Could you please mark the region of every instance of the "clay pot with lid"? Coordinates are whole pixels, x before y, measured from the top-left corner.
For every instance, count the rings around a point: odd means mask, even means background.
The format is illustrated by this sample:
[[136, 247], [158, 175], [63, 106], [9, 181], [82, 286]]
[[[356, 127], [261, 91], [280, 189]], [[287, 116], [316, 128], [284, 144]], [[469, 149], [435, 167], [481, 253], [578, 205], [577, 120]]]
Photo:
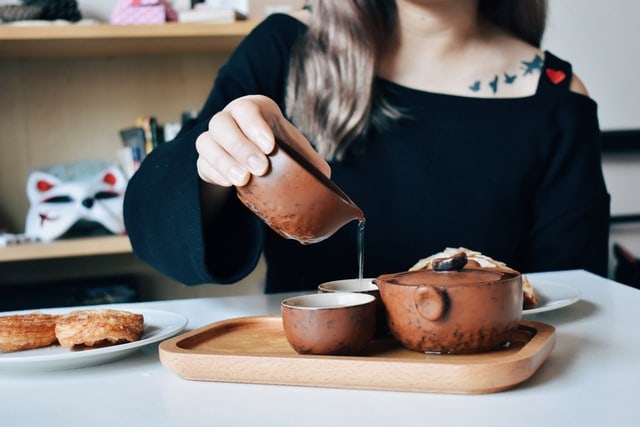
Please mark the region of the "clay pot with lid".
[[389, 328], [397, 340], [405, 347], [419, 352], [454, 353], [475, 353], [493, 350], [509, 343], [520, 322], [522, 313], [522, 276], [516, 271], [497, 268], [486, 268], [467, 265], [466, 255], [462, 252], [451, 257], [435, 260], [433, 269], [428, 269], [381, 275], [375, 281], [386, 309]]
[[353, 220], [364, 221], [364, 215], [361, 209], [332, 181], [317, 168], [301, 153], [283, 139], [276, 138], [276, 149], [269, 155], [270, 169], [264, 176], [252, 176], [248, 184], [237, 188], [237, 195], [241, 202], [251, 210], [276, 232], [285, 238], [294, 239], [303, 244], [316, 243], [329, 237], [344, 225]]

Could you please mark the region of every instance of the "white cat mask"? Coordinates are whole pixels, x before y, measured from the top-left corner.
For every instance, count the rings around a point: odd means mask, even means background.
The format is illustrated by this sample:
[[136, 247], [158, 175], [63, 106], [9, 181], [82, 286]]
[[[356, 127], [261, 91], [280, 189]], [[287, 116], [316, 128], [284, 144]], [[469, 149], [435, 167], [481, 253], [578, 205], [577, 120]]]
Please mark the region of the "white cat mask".
[[124, 175], [118, 167], [110, 166], [91, 176], [80, 179], [64, 180], [53, 174], [43, 171], [35, 171], [30, 174], [27, 183], [27, 194], [31, 205], [26, 218], [26, 236], [45, 242], [51, 241], [61, 236], [81, 220], [92, 221], [102, 225], [109, 231], [115, 234], [124, 234], [125, 230], [122, 211], [123, 199], [127, 183]]

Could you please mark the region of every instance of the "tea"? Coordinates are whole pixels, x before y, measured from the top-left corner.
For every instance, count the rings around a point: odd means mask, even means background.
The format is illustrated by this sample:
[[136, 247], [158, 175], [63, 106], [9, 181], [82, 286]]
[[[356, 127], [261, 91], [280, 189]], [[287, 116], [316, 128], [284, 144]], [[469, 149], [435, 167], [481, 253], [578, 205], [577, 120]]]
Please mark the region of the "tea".
[[363, 280], [364, 260], [364, 242], [365, 220], [363, 219], [358, 222], [357, 240], [358, 260], [358, 264], [359, 272], [358, 276], [361, 288], [364, 288]]

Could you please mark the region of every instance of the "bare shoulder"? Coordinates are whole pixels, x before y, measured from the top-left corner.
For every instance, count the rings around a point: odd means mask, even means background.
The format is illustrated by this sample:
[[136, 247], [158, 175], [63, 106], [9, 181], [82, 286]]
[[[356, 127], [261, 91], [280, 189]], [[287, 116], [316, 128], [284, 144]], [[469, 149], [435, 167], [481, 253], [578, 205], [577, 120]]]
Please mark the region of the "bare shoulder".
[[579, 77], [574, 73], [570, 84], [570, 90], [573, 92], [587, 96], [590, 96], [586, 87]]

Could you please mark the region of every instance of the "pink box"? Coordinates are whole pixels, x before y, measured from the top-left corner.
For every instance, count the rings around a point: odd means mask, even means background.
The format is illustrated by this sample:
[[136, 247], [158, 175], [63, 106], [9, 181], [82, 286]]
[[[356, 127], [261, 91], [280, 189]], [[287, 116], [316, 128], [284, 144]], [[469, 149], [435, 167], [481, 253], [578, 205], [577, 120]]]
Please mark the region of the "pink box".
[[173, 21], [175, 13], [169, 4], [164, 0], [119, 0], [112, 12], [110, 18], [110, 23], [116, 25], [143, 25], [162, 24], [168, 21]]

